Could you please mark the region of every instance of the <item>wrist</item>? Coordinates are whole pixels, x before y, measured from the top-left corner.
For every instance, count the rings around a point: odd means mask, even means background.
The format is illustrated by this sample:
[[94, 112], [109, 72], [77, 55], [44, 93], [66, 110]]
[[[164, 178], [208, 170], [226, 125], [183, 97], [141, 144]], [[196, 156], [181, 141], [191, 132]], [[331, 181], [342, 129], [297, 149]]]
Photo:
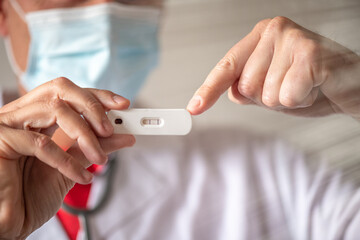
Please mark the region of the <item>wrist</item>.
[[360, 120], [360, 57], [353, 52], [347, 50], [346, 52], [342, 50], [342, 54], [338, 54], [331, 59], [327, 59], [325, 63], [327, 65], [324, 69], [326, 68], [324, 76], [325, 81], [320, 88], [324, 95], [328, 98], [334, 113], [341, 113], [349, 115], [353, 117], [358, 120]]

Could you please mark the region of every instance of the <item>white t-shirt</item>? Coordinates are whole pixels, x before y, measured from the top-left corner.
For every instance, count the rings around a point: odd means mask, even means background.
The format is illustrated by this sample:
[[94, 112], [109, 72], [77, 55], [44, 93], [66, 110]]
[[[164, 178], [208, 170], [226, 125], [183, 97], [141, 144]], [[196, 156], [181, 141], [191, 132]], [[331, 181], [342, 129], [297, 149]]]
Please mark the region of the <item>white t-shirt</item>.
[[[137, 137], [137, 144], [132, 148], [119, 150], [115, 177], [113, 181], [111, 198], [100, 212], [90, 217], [89, 221], [93, 239], [125, 240], [134, 239], [138, 240], [149, 239], [159, 240], [218, 239], [272, 239], [277, 240], [286, 239], [343, 239], [360, 240], [360, 190], [354, 183], [345, 181], [339, 172], [330, 172], [325, 165], [310, 168], [302, 154], [277, 139], [257, 137], [232, 129], [220, 129], [203, 132], [193, 132], [185, 137]], [[56, 218], [52, 218], [49, 222], [31, 235], [28, 239], [68, 239]], [[90, 199], [90, 205], [103, 188], [101, 180], [95, 180]]]

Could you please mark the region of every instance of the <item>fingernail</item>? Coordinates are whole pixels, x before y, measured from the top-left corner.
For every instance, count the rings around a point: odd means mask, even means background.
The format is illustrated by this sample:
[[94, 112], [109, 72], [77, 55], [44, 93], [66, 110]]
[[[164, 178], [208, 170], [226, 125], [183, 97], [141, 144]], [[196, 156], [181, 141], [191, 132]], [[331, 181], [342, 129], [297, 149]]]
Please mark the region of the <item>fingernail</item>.
[[128, 145], [129, 147], [134, 145], [136, 143], [136, 139], [135, 136], [131, 135], [129, 135], [129, 139], [128, 143], [130, 143]]
[[108, 154], [106, 154], [104, 164], [102, 165], [105, 165], [108, 161], [109, 157]]
[[103, 160], [99, 163], [102, 165], [106, 164], [108, 160], [108, 156], [102, 149], [101, 154], [101, 160]]
[[199, 108], [201, 104], [201, 97], [198, 95], [197, 95], [193, 97], [188, 104], [187, 109], [191, 111], [197, 110], [197, 108]]
[[93, 178], [93, 174], [89, 172], [89, 171], [84, 168], [82, 170], [82, 175], [86, 182], [91, 182]]
[[88, 150], [89, 152], [86, 154], [88, 159], [89, 159], [91, 163], [96, 164], [102, 165], [103, 164], [106, 162], [107, 156], [103, 150], [100, 145], [99, 146], [89, 147]]
[[116, 95], [114, 97], [113, 95], [113, 100], [118, 104], [123, 103], [125, 99], [123, 97]]

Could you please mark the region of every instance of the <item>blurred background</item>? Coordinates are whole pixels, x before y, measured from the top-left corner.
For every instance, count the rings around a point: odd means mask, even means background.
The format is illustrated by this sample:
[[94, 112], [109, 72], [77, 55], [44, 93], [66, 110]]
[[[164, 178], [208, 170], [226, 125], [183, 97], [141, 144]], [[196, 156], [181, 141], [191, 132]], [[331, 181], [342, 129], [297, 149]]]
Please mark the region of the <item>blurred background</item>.
[[[166, 1], [160, 36], [161, 42], [161, 60], [159, 66], [146, 83], [140, 94], [137, 102], [139, 107], [158, 108], [184, 108], [196, 89], [200, 86], [209, 72], [228, 50], [249, 32], [257, 22], [265, 18], [272, 18], [276, 16], [286, 16], [301, 25], [311, 30], [334, 40], [360, 54], [360, 0], [170, 0]], [[258, 134], [275, 135], [290, 141], [310, 157], [316, 159], [323, 158], [335, 165], [340, 164], [342, 168], [351, 168], [354, 162], [360, 161], [360, 123], [347, 116], [336, 115], [328, 117], [315, 119], [294, 117], [252, 106], [239, 106], [230, 102], [225, 93], [214, 107], [203, 115], [194, 117], [194, 129], [204, 130], [224, 127], [242, 129]], [[7, 89], [16, 89], [16, 83], [8, 62], [3, 44], [0, 44], [0, 59], [1, 87]]]

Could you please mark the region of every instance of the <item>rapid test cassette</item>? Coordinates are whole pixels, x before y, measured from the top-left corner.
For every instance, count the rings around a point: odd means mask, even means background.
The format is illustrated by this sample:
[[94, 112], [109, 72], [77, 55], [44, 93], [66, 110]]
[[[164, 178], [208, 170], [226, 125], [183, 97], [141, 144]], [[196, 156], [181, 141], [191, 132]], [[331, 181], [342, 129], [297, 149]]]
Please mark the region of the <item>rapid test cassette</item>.
[[108, 117], [114, 128], [114, 133], [119, 134], [148, 135], [185, 135], [189, 133], [192, 127], [192, 119], [190, 114], [187, 110], [183, 109], [128, 109], [126, 110], [112, 110], [108, 112]]

